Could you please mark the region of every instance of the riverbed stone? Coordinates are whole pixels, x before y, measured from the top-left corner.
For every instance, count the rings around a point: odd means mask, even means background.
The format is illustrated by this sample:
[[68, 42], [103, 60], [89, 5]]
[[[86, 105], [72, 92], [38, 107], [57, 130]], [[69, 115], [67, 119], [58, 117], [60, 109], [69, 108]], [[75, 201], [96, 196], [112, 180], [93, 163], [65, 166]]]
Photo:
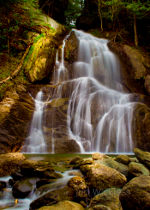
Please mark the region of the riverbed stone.
[[54, 204], [60, 201], [66, 200], [73, 201], [74, 197], [74, 193], [73, 189], [67, 186], [66, 187], [46, 193], [42, 196], [33, 201], [32, 202], [30, 205], [30, 210], [34, 210], [46, 205], [47, 206], [53, 205]]
[[150, 209], [150, 176], [141, 175], [141, 176], [133, 178], [133, 179], [124, 186], [120, 194], [120, 198], [121, 204], [123, 208], [124, 209], [133, 210], [146, 210]]
[[120, 163], [127, 165], [129, 164], [130, 160], [129, 156], [125, 155], [117, 155], [117, 156], [114, 160]]
[[89, 186], [98, 190], [104, 190], [108, 188], [115, 187], [120, 187], [124, 186], [127, 180], [125, 176], [116, 170], [107, 166], [106, 166], [102, 164], [94, 163], [96, 164], [88, 165], [82, 165], [80, 168], [80, 169], [86, 178], [89, 185]]
[[84, 208], [78, 203], [76, 203], [72, 201], [62, 201], [58, 202], [58, 203], [51, 206], [45, 206], [40, 208], [39, 210], [63, 210], [61, 209], [66, 210], [84, 210]]
[[5, 154], [1, 154], [0, 157], [0, 176], [5, 176], [10, 175], [18, 170], [19, 170], [20, 166], [24, 161], [25, 160], [25, 156], [23, 154], [19, 153], [9, 153]]
[[149, 174], [149, 171], [143, 164], [139, 163], [131, 162], [129, 165], [129, 173], [134, 176], [136, 176], [136, 177], [141, 175], [145, 175], [149, 176], [150, 172]]
[[101, 193], [97, 195], [93, 198], [92, 199], [90, 203], [90, 208], [91, 206], [94, 210], [95, 209], [94, 207], [98, 205], [103, 205], [111, 209], [112, 210], [122, 210], [121, 204], [119, 198], [120, 192], [121, 194], [121, 189], [117, 188], [110, 188], [108, 189], [107, 189]]
[[83, 200], [87, 198], [88, 197], [87, 190], [88, 192], [88, 188], [85, 181], [82, 177], [76, 176], [72, 178], [71, 178], [68, 183], [68, 186], [72, 188], [74, 191], [76, 196], [75, 196], [77, 200]]
[[17, 198], [24, 198], [28, 196], [32, 191], [34, 188], [34, 186], [36, 183], [37, 178], [30, 178], [26, 179], [23, 179], [18, 181], [13, 185], [12, 192], [14, 197]]
[[141, 149], [136, 148], [135, 147], [134, 152], [139, 161], [145, 165], [150, 169], [150, 152], [146, 152], [141, 150]]
[[120, 163], [114, 160], [110, 157], [106, 158], [102, 159], [104, 160], [98, 160], [97, 162], [101, 164], [103, 164], [111, 168], [114, 168], [115, 169], [126, 176], [128, 176], [128, 173], [129, 169], [127, 165]]
[[5, 187], [6, 189], [6, 182], [4, 181], [0, 181], [0, 191], [4, 189]]

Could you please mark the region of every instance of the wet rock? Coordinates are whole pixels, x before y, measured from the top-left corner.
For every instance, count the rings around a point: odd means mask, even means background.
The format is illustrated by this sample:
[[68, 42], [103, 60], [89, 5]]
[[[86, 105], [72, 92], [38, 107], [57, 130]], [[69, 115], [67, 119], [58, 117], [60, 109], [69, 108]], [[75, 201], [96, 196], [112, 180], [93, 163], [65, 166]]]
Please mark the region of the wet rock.
[[149, 95], [150, 95], [150, 75], [148, 75], [145, 77], [145, 81], [144, 85], [146, 90]]
[[136, 177], [141, 175], [145, 175], [149, 176], [149, 171], [144, 165], [139, 163], [131, 162], [129, 165], [129, 173], [134, 176], [136, 176]]
[[150, 176], [145, 176], [144, 175], [134, 178], [124, 186], [121, 192], [120, 197], [121, 204], [123, 208], [124, 209], [133, 210], [143, 210], [150, 209]]
[[34, 187], [35, 184], [37, 179], [35, 178], [31, 178], [29, 179], [25, 179], [18, 181], [13, 185], [12, 192], [14, 197], [17, 198], [24, 198], [26, 197], [33, 191]]
[[33, 201], [30, 205], [30, 210], [34, 210], [46, 205], [47, 206], [53, 205], [54, 204], [60, 201], [69, 200], [69, 201], [73, 200], [74, 196], [74, 192], [71, 188], [67, 187], [64, 187], [64, 188], [57, 190], [56, 190], [46, 193], [42, 196]]
[[136, 157], [132, 157], [131, 159], [130, 157], [130, 161], [133, 162], [139, 163], [139, 161]]
[[37, 161], [31, 160], [27, 160], [21, 165], [20, 169], [21, 167], [21, 174], [27, 177], [36, 176], [40, 178], [44, 178], [51, 179], [61, 178], [63, 176], [60, 174], [55, 172], [53, 168], [50, 166], [52, 165], [50, 165], [45, 162], [46, 163], [42, 162], [44, 163]]
[[92, 159], [95, 160], [104, 160], [102, 159], [109, 157], [104, 154], [98, 153], [93, 153], [92, 155]]
[[[107, 189], [101, 193], [97, 195], [93, 198], [92, 199], [90, 205], [93, 209], [99, 209], [98, 206], [100, 207], [102, 207], [98, 205], [103, 205], [111, 209], [112, 210], [122, 210], [121, 204], [119, 198], [120, 192], [121, 194], [121, 189], [115, 188], [110, 188], [108, 189]], [[102, 209], [104, 208], [99, 208]], [[96, 207], [98, 208], [95, 208]]]
[[49, 184], [53, 181], [49, 179], [41, 179], [37, 181], [36, 184], [37, 189], [38, 188], [44, 185]]
[[150, 169], [150, 153], [148, 152], [143, 151], [137, 148], [136, 149], [135, 147], [134, 152], [136, 156], [139, 160], [139, 161], [145, 165]]
[[150, 108], [144, 104], [137, 104], [134, 111], [133, 116], [133, 127], [134, 127], [133, 131], [134, 135], [133, 136], [133, 140], [135, 144], [136, 147], [143, 150], [148, 151], [150, 151], [150, 140], [149, 142], [150, 136]]
[[6, 182], [2, 181], [0, 181], [0, 191], [4, 189], [5, 187], [6, 189]]
[[71, 165], [75, 165], [79, 163], [82, 159], [83, 158], [76, 156], [78, 157], [73, 158], [70, 162]]
[[100, 164], [94, 164], [92, 165], [84, 165], [80, 167], [80, 169], [87, 179], [88, 180], [88, 184], [92, 187], [98, 190], [104, 190], [111, 187], [121, 187], [125, 185], [126, 181], [127, 181], [125, 176], [116, 170], [107, 166]]
[[68, 183], [68, 186], [72, 188], [73, 189], [75, 193], [75, 198], [76, 196], [75, 200], [83, 200], [87, 198], [88, 196], [87, 191], [88, 189], [84, 179], [82, 177], [76, 176], [72, 178], [71, 178]]
[[128, 165], [130, 161], [130, 158], [126, 155], [117, 155], [116, 159], [115, 157], [115, 161], [116, 161], [123, 164]]
[[0, 176], [5, 176], [10, 175], [18, 170], [19, 170], [20, 166], [25, 159], [25, 156], [23, 154], [19, 153], [8, 153], [6, 154], [1, 154], [0, 157]]
[[64, 57], [66, 61], [69, 61], [69, 63], [72, 63], [77, 60], [78, 52], [78, 41], [77, 39], [74, 31], [72, 31], [69, 37], [66, 42], [65, 48], [65, 52], [63, 53], [65, 53]]
[[114, 168], [115, 169], [126, 176], [128, 176], [128, 172], [129, 170], [128, 166], [125, 165], [114, 160], [110, 157], [106, 158], [102, 159], [104, 160], [98, 160], [97, 162], [101, 164], [103, 164], [111, 168]]
[[42, 207], [38, 210], [63, 210], [61, 209], [68, 210], [84, 210], [84, 207], [83, 209], [82, 205], [79, 204], [72, 201], [62, 201], [58, 202], [58, 203], [51, 206], [48, 206]]

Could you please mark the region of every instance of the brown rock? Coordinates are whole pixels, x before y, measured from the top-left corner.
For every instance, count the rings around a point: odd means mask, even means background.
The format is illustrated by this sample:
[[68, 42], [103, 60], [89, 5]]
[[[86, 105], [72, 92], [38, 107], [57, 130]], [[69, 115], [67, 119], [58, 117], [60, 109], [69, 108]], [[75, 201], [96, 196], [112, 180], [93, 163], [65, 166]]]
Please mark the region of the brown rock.
[[80, 204], [70, 201], [61, 201], [56, 204], [51, 206], [49, 206], [42, 207], [38, 210], [63, 210], [61, 209], [66, 210], [84, 210], [84, 209]]
[[88, 197], [87, 190], [88, 189], [84, 179], [82, 177], [76, 176], [72, 178], [71, 178], [68, 183], [68, 186], [72, 188], [74, 190], [76, 197], [77, 200], [82, 200]]
[[123, 208], [124, 209], [133, 210], [146, 210], [150, 209], [150, 176], [145, 176], [144, 175], [134, 178], [124, 186], [121, 192], [120, 197], [121, 204]]
[[144, 165], [139, 163], [131, 162], [129, 165], [129, 173], [134, 176], [146, 175], [149, 176], [149, 171]]
[[103, 205], [111, 209], [112, 210], [122, 210], [121, 204], [119, 198], [120, 192], [121, 194], [121, 189], [117, 188], [111, 188], [107, 189], [101, 193], [97, 195], [93, 198], [92, 199], [90, 205], [93, 209], [98, 209], [100, 208], [95, 208], [93, 207], [98, 207], [99, 205]]
[[134, 152], [136, 156], [139, 160], [141, 162], [145, 165], [150, 169], [150, 153], [149, 152], [145, 152], [137, 148], [136, 149], [135, 147]]
[[46, 205], [47, 206], [49, 206], [60, 201], [67, 200], [72, 201], [74, 197], [74, 193], [72, 189], [68, 187], [64, 187], [64, 188], [57, 190], [56, 190], [46, 193], [42, 196], [33, 201], [32, 202], [30, 205], [30, 210], [34, 210]]
[[144, 83], [145, 87], [145, 88], [148, 94], [150, 95], [150, 75], [147, 75], [145, 78], [145, 85]]
[[91, 165], [82, 165], [80, 168], [80, 169], [83, 173], [87, 179], [90, 186], [96, 189], [100, 190], [104, 190], [111, 187], [123, 187], [126, 182], [127, 181], [125, 176], [116, 170], [114, 169], [101, 164], [95, 164]]
[[123, 164], [128, 165], [130, 161], [130, 158], [126, 155], [117, 155], [116, 159], [115, 157], [115, 161], [116, 161]]

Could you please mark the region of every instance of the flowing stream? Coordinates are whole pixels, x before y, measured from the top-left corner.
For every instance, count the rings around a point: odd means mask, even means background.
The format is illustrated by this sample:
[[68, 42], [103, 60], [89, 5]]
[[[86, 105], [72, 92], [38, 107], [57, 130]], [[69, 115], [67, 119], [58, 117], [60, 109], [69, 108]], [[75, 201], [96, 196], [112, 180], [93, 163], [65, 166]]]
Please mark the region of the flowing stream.
[[[57, 51], [55, 69], [53, 79], [53, 83], [57, 86], [52, 98], [59, 99], [64, 98], [64, 88], [70, 91], [67, 96], [69, 99], [67, 111], [67, 123], [66, 127], [67, 133], [69, 139], [74, 139], [78, 145], [81, 153], [88, 152], [121, 153], [129, 153], [133, 151], [132, 130], [132, 117], [135, 104], [132, 99], [132, 94], [126, 93], [121, 83], [120, 68], [119, 60], [109, 49], [107, 45], [109, 40], [97, 38], [89, 34], [77, 30], [73, 30], [78, 41], [78, 53], [77, 60], [72, 64], [71, 73], [65, 64], [65, 51], [66, 43], [71, 33], [64, 39], [61, 51], [61, 57]], [[30, 133], [28, 138], [28, 145], [24, 151], [29, 152], [47, 152], [42, 129], [42, 117], [44, 105], [42, 101], [42, 90], [37, 95], [35, 101], [35, 110], [31, 125]], [[55, 138], [52, 132], [52, 153], [55, 153]], [[55, 118], [55, 114], [53, 114], [53, 119]], [[54, 132], [54, 128], [50, 129]]]

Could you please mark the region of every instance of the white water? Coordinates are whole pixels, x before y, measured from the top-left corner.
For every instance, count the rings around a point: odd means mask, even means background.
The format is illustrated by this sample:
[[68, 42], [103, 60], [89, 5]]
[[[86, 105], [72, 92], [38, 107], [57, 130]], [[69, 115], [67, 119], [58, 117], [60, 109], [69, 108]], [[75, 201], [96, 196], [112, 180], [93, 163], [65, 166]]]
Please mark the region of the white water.
[[44, 102], [42, 101], [43, 93], [42, 91], [39, 91], [36, 96], [35, 101], [35, 109], [32, 120], [30, 130], [29, 135], [26, 140], [25, 145], [23, 147], [22, 152], [31, 153], [46, 153], [47, 151], [46, 145], [42, 129], [42, 120], [43, 116]]
[[74, 30], [79, 43], [78, 58], [76, 62], [74, 62], [72, 72], [74, 78], [69, 78], [69, 73], [64, 63], [64, 52], [66, 37], [63, 43], [61, 62], [58, 61], [58, 54], [57, 54], [55, 74], [54, 82], [61, 83], [57, 90], [57, 98], [62, 97], [62, 90], [64, 85], [67, 85], [72, 91], [70, 95], [67, 118], [68, 132], [70, 139], [75, 139], [80, 147], [80, 152], [87, 152], [98, 151], [108, 153], [129, 153], [133, 151], [132, 130], [132, 117], [135, 103], [131, 101], [132, 94], [125, 93], [121, 84], [120, 67], [118, 59], [109, 49], [107, 45], [109, 40], [94, 38], [96, 37], [80, 31]]

